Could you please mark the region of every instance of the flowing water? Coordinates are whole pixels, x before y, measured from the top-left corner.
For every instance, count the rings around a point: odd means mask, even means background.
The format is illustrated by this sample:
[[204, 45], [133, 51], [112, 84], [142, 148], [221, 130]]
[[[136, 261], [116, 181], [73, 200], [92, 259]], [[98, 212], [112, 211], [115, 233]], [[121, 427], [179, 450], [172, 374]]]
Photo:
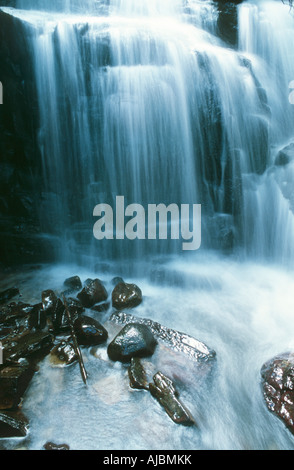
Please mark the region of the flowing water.
[[[294, 449], [293, 439], [282, 423], [268, 413], [262, 398], [259, 373], [262, 363], [275, 354], [293, 348], [294, 336], [293, 316], [294, 202], [294, 163], [284, 166], [275, 165], [276, 152], [294, 140], [294, 109], [289, 100], [289, 82], [294, 79], [294, 16], [280, 1], [248, 1], [237, 6], [238, 42], [234, 47], [220, 38], [218, 8], [214, 2], [169, 0], [51, 1], [50, 8], [45, 0], [18, 0], [18, 10], [3, 9], [22, 21], [28, 30], [40, 106], [39, 146], [41, 151], [44, 177], [44, 198], [39, 208], [45, 234], [55, 236], [59, 264], [41, 269], [37, 276], [29, 275], [22, 280], [23, 296], [29, 301], [46, 287], [61, 291], [63, 279], [77, 273], [83, 278], [98, 276], [107, 283], [117, 273], [141, 286], [145, 300], [135, 313], [188, 333], [205, 342], [217, 352], [217, 363], [208, 381], [201, 381], [196, 367], [188, 362], [178, 365], [185, 377], [181, 395], [195, 416], [198, 426], [194, 429], [179, 428], [170, 421], [145, 392], [128, 392], [125, 367], [107, 362], [105, 348], [101, 348], [100, 359], [84, 351], [90, 378], [89, 386], [85, 391], [76, 366], [61, 371], [52, 369], [46, 359], [27, 393], [24, 409], [32, 424], [27, 446], [40, 449], [47, 440], [66, 442], [73, 448], [96, 449]], [[180, 240], [96, 240], [93, 236], [93, 209], [98, 202], [114, 206], [117, 195], [123, 195], [127, 204], [202, 204], [202, 245], [198, 252], [182, 253]], [[168, 361], [163, 365], [167, 373], [173, 374], [173, 367]]]

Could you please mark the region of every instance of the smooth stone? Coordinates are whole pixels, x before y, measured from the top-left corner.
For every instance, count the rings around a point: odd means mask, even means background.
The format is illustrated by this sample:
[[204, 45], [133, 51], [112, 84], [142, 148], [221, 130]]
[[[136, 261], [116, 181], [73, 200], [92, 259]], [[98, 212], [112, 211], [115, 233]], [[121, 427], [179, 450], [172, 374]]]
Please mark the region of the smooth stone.
[[93, 318], [84, 315], [80, 315], [75, 321], [74, 324], [74, 329], [76, 334], [77, 340], [79, 345], [90, 346], [98, 345], [103, 343], [107, 340], [108, 336], [108, 332], [98, 321]]
[[48, 442], [42, 447], [46, 450], [70, 450], [70, 447], [66, 444], [56, 444], [52, 442]]
[[122, 329], [108, 346], [107, 352], [111, 360], [115, 361], [128, 362], [130, 361], [132, 357], [147, 357], [153, 354], [157, 344], [157, 342], [148, 326], [137, 323], [131, 323], [122, 328]]
[[75, 290], [79, 290], [82, 289], [82, 284], [81, 280], [79, 276], [73, 276], [69, 278], [67, 278], [64, 282], [64, 286], [75, 291]]
[[128, 313], [122, 312], [114, 312], [110, 317], [109, 321], [118, 325], [127, 325], [131, 323], [135, 323], [148, 326], [152, 332], [155, 338], [162, 342], [166, 346], [177, 352], [182, 353], [193, 360], [204, 362], [214, 359], [216, 355], [215, 351], [211, 349], [202, 342], [191, 336], [181, 332], [174, 330], [162, 325], [159, 323], [149, 319], [136, 317]]
[[91, 308], [96, 304], [107, 300], [108, 295], [106, 289], [102, 283], [99, 279], [95, 279], [89, 281], [82, 290], [77, 296], [84, 308]]
[[125, 308], [133, 308], [139, 305], [142, 301], [142, 293], [140, 289], [137, 285], [133, 284], [128, 284], [123, 282], [119, 282], [114, 288], [112, 292], [112, 306], [118, 310], [121, 310]]

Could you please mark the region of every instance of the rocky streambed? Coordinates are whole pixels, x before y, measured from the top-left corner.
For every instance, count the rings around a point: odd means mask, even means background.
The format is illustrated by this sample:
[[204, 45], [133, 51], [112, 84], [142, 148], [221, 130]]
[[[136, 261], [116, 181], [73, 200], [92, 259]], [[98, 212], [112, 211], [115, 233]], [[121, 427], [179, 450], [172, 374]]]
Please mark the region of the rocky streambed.
[[[189, 387], [189, 374], [185, 375], [187, 367], [198, 374], [200, 382], [209, 375], [216, 356], [216, 352], [197, 339], [149, 319], [136, 316], [135, 310], [143, 301], [144, 296], [139, 286], [133, 283], [126, 282], [120, 277], [114, 277], [106, 284], [98, 278], [81, 280], [79, 276], [75, 275], [64, 280], [61, 290], [46, 289], [40, 292], [40, 302], [30, 304], [21, 298], [21, 291], [15, 286], [6, 289], [0, 293], [0, 332], [2, 363], [0, 370], [0, 435], [1, 439], [14, 438], [24, 438], [30, 434], [30, 422], [22, 411], [27, 390], [45, 359], [51, 368], [61, 370], [74, 365], [79, 365], [81, 384], [83, 380], [86, 387], [95, 389], [94, 381], [104, 380], [97, 366], [97, 372], [88, 374], [84, 359], [89, 355], [110, 364], [118, 363], [127, 370], [130, 392], [135, 390], [150, 394], [150, 407], [154, 399], [162, 413], [178, 425], [198, 426], [191, 412], [181, 399], [177, 384]], [[67, 443], [58, 444], [49, 441], [44, 443], [43, 449], [70, 449]], [[109, 389], [109, 398], [110, 404], [117, 393], [114, 379], [113, 390]]]
[[169, 262], [147, 267], [143, 277], [131, 269], [117, 269], [115, 264], [92, 271], [87, 271], [74, 266], [41, 266], [4, 274], [1, 280], [0, 332], [4, 364], [0, 368], [0, 449], [293, 449], [293, 327], [292, 315], [294, 304], [291, 294], [294, 284], [292, 273], [269, 266], [236, 263], [228, 260], [212, 258], [198, 263]]

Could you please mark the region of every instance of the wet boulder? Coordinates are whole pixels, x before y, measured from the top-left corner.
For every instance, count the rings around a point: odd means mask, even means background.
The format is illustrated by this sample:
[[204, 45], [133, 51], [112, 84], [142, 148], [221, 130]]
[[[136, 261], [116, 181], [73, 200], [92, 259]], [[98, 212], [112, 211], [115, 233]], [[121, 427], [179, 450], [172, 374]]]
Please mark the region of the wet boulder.
[[195, 425], [194, 419], [188, 409], [183, 405], [179, 399], [179, 395], [174, 386], [173, 382], [169, 378], [165, 376], [160, 372], [159, 372], [153, 376], [153, 383], [149, 383], [149, 390], [153, 397], [157, 399], [160, 404], [165, 410], [168, 415], [175, 423], [188, 426]]
[[93, 280], [89, 280], [85, 286], [77, 296], [84, 308], [89, 308], [93, 307], [97, 303], [102, 302], [106, 300], [108, 296], [107, 291], [102, 283], [98, 278]]
[[81, 290], [82, 288], [82, 284], [81, 280], [79, 276], [73, 276], [69, 278], [67, 278], [64, 282], [64, 286], [73, 291]]
[[268, 409], [283, 421], [287, 428], [294, 434], [294, 353], [286, 353], [277, 356], [263, 364], [261, 371], [263, 395]]
[[204, 362], [212, 360], [216, 357], [215, 351], [202, 342], [191, 336], [173, 329], [172, 329], [146, 318], [138, 318], [128, 313], [122, 312], [114, 312], [109, 319], [110, 322], [119, 325], [127, 325], [131, 323], [134, 323], [147, 326], [151, 331], [156, 339], [166, 346], [177, 352], [182, 353], [193, 360]]
[[139, 305], [142, 301], [142, 293], [140, 289], [137, 285], [133, 284], [123, 283], [125, 282], [119, 282], [114, 288], [112, 292], [112, 306], [118, 310], [133, 308]]
[[93, 346], [98, 345], [103, 343], [107, 340], [108, 336], [108, 332], [98, 321], [88, 316], [82, 315], [75, 320], [74, 325], [74, 329], [78, 343], [79, 345], [88, 346]]
[[129, 362], [132, 357], [146, 357], [150, 356], [154, 353], [157, 343], [157, 342], [148, 326], [137, 323], [132, 323], [123, 327], [121, 331], [117, 335], [108, 346], [107, 352], [110, 359], [114, 361]]
[[19, 411], [0, 411], [0, 438], [26, 437], [28, 431], [28, 421], [26, 417]]
[[0, 370], [0, 410], [7, 410], [16, 409], [20, 403], [23, 395], [29, 384], [32, 378], [34, 373], [34, 369], [32, 369], [28, 363], [21, 363], [19, 364], [15, 364], [3, 366]]
[[100, 313], [106, 312], [110, 307], [110, 303], [108, 302], [104, 302], [93, 306], [91, 309], [93, 311]]
[[58, 299], [56, 295], [53, 290], [49, 289], [48, 290], [44, 290], [42, 293], [42, 301], [43, 309], [46, 313], [46, 315], [49, 315], [53, 313], [55, 308], [58, 301]]

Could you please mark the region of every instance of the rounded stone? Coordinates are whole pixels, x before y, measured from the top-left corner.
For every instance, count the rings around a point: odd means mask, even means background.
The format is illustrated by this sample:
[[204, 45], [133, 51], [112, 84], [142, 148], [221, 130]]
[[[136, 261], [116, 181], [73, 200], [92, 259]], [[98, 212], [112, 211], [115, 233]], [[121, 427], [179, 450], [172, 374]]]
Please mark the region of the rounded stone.
[[92, 346], [101, 344], [105, 342], [108, 337], [108, 333], [106, 329], [96, 320], [94, 318], [82, 315], [75, 320], [74, 324], [74, 328], [77, 338], [78, 344], [86, 346]]
[[131, 323], [122, 328], [122, 329], [108, 346], [108, 355], [112, 361], [129, 362], [132, 357], [146, 357], [150, 356], [154, 353], [157, 343], [150, 329], [145, 325], [135, 323]]
[[139, 287], [135, 284], [128, 284], [123, 282], [119, 282], [115, 287], [112, 292], [112, 303], [113, 307], [119, 310], [127, 308], [132, 308], [138, 306], [142, 301], [142, 293]]

